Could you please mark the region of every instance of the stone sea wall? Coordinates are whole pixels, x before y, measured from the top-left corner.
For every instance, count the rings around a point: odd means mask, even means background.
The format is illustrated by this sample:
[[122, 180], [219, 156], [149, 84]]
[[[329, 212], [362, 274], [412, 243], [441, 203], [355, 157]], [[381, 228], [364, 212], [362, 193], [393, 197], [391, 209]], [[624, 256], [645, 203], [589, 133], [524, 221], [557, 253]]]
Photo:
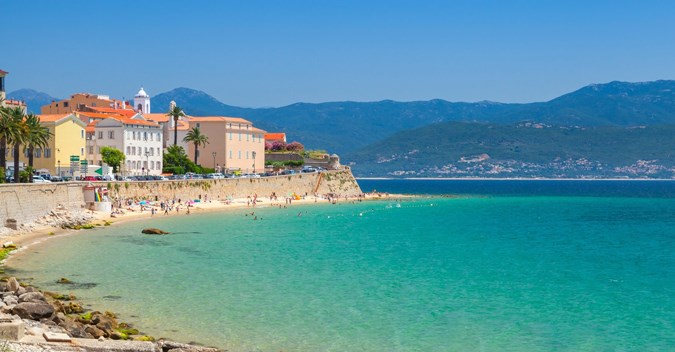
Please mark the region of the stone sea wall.
[[84, 200], [82, 188], [82, 183], [72, 182], [68, 183], [36, 184], [0, 184], [0, 228], [6, 225], [8, 219], [14, 219], [18, 225], [32, 222], [39, 218], [50, 214], [57, 209], [69, 211], [78, 211], [83, 208]]
[[267, 197], [274, 193], [281, 199], [294, 193], [301, 196], [317, 194], [321, 195], [330, 193], [341, 196], [355, 196], [362, 193], [360, 188], [349, 169], [329, 171], [318, 173], [303, 173], [299, 174], [258, 178], [247, 178], [208, 180], [153, 181], [137, 182], [110, 182], [110, 196], [114, 199], [122, 199], [129, 198], [153, 200], [170, 200], [175, 198], [183, 200], [205, 198], [208, 194], [208, 199], [215, 200], [224, 200], [228, 198], [244, 198], [256, 194], [260, 197]]
[[[128, 182], [93, 182], [94, 185], [100, 185], [109, 188], [109, 195], [114, 199], [134, 198], [140, 200], [165, 200], [175, 198], [185, 200], [208, 196], [211, 200], [248, 197], [256, 194], [261, 197], [266, 197], [274, 193], [280, 198], [293, 194], [301, 195], [326, 194], [330, 193], [341, 196], [354, 196], [362, 193], [350, 170], [345, 169], [318, 173], [304, 173], [292, 175], [245, 179], [154, 181]], [[71, 182], [69, 183], [34, 184], [0, 184], [0, 228], [6, 225], [7, 219], [15, 219], [18, 225], [30, 223], [47, 216], [58, 216], [58, 211], [75, 212], [81, 211], [85, 205], [83, 190], [84, 183]]]

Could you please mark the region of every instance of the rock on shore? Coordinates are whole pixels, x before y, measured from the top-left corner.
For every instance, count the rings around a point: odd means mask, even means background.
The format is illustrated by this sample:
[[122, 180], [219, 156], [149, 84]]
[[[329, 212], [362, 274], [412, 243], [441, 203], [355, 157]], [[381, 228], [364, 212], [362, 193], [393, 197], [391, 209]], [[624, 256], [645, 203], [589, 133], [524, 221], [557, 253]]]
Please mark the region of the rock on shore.
[[[25, 342], [26, 337], [19, 342], [12, 342], [12, 350], [19, 351], [86, 351], [90, 350], [133, 351], [133, 345], [128, 348], [122, 347], [114, 347], [122, 343], [113, 340], [128, 340], [130, 345], [135, 341], [154, 341], [151, 337], [141, 335], [139, 331], [124, 323], [119, 322], [112, 312], [85, 311], [79, 303], [72, 301], [73, 295], [62, 295], [51, 292], [43, 293], [30, 286], [24, 287], [15, 278], [11, 277], [5, 282], [0, 284], [0, 318], [15, 320], [21, 319], [26, 327], [26, 336], [41, 342]], [[73, 338], [87, 339], [93, 343], [84, 343], [80, 340], [80, 348], [72, 349], [70, 344], [65, 344], [63, 349], [56, 348], [53, 344], [46, 347], [40, 345], [46, 341], [40, 339], [43, 332], [54, 333], [64, 333]], [[158, 352], [178, 352], [182, 351], [197, 352], [217, 352], [217, 349], [179, 343], [161, 339], [154, 344], [154, 350]], [[85, 345], [98, 346], [89, 348]], [[111, 346], [106, 347], [106, 341]]]

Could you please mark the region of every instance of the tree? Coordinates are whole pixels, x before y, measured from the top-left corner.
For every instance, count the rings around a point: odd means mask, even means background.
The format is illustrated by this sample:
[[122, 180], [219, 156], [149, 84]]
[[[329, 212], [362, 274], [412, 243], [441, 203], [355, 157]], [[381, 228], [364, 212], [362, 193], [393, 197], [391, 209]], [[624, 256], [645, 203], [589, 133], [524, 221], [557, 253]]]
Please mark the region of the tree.
[[201, 172], [201, 169], [190, 160], [185, 152], [184, 148], [180, 146], [175, 145], [173, 146], [169, 146], [166, 151], [163, 155], [163, 172], [168, 173], [178, 174], [182, 174], [186, 172]]
[[299, 152], [304, 150], [304, 146], [300, 143], [296, 141], [295, 141], [286, 145], [286, 150], [288, 151], [295, 152]]
[[194, 162], [197, 165], [198, 154], [198, 150], [199, 146], [205, 147], [208, 143], [208, 136], [202, 134], [198, 127], [195, 127], [188, 131], [186, 137], [182, 140], [185, 142], [193, 143], [195, 147]]
[[272, 146], [271, 150], [274, 151], [285, 151], [286, 149], [286, 143], [282, 141], [276, 141], [272, 143]]
[[267, 141], [266, 141], [264, 146], [265, 150], [266, 151], [268, 152], [272, 150], [272, 143]]
[[[11, 127], [10, 108], [5, 107], [1, 105], [2, 101], [0, 101], [0, 168], [3, 168], [3, 174], [6, 167], [7, 138], [11, 133]], [[4, 182], [4, 176], [3, 178], [0, 182]]]
[[[28, 164], [32, 169], [34, 160], [34, 150], [37, 148], [45, 148], [48, 146], [48, 142], [52, 135], [52, 134], [47, 127], [41, 125], [39, 117], [31, 113], [25, 118], [25, 125], [27, 134], [25, 143], [28, 154]], [[32, 178], [28, 181], [32, 183]]]
[[14, 183], [19, 182], [20, 178], [19, 162], [21, 145], [25, 143], [27, 140], [28, 131], [24, 122], [24, 116], [25, 118], [24, 110], [20, 107], [9, 109], [9, 132], [7, 136], [7, 144], [11, 144], [13, 147], [14, 171]]
[[113, 174], [117, 173], [120, 166], [125, 160], [125, 156], [123, 152], [113, 147], [106, 147], [101, 147], [101, 155], [102, 161], [113, 168]]
[[166, 115], [172, 118], [173, 118], [174, 124], [174, 146], [178, 145], [177, 144], [177, 133], [178, 121], [180, 117], [182, 117], [186, 116], [182, 109], [178, 106], [174, 106]]

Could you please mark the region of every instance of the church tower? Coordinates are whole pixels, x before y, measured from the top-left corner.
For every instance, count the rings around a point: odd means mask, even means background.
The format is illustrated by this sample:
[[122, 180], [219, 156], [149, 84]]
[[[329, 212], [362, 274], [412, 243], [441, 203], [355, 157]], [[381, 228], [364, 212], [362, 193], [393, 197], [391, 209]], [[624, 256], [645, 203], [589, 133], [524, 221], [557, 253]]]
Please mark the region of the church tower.
[[150, 97], [144, 90], [142, 86], [141, 88], [134, 98], [134, 109], [138, 111], [139, 113], [148, 114], [151, 112], [150, 107]]

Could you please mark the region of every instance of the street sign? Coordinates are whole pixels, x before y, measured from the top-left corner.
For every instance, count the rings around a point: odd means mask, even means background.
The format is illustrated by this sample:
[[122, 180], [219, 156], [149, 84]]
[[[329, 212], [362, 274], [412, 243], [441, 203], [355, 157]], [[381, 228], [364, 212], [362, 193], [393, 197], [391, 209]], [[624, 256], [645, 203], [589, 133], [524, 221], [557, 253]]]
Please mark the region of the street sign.
[[78, 162], [80, 161], [79, 156], [75, 155], [71, 155], [70, 157], [70, 161], [73, 162]]

